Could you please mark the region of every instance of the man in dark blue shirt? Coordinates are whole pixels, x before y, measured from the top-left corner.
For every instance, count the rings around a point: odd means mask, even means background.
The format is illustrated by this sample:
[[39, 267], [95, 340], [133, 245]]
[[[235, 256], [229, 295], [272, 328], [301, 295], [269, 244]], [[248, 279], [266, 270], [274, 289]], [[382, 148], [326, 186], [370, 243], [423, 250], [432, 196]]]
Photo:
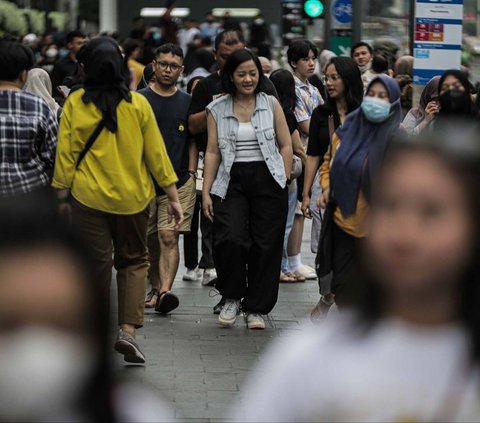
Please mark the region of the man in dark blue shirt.
[[188, 112], [191, 100], [191, 96], [175, 88], [176, 84], [183, 71], [183, 52], [179, 46], [168, 43], [163, 45], [156, 50], [153, 65], [155, 76], [155, 82], [139, 92], [145, 96], [151, 105], [166, 146], [168, 154], [179, 180], [177, 186], [180, 201], [184, 214], [185, 219], [178, 232], [174, 230], [174, 222], [170, 222], [168, 218], [168, 203], [166, 195], [160, 187], [156, 186], [157, 195], [150, 205], [150, 218], [148, 230], [148, 240], [150, 259], [150, 277], [152, 288], [146, 299], [146, 307], [155, 307], [156, 312], [167, 313], [178, 307], [179, 301], [177, 296], [170, 291], [179, 265], [179, 250], [178, 245], [179, 233], [189, 233], [196, 199], [195, 175], [197, 166], [198, 154], [195, 143], [191, 139], [188, 130]]

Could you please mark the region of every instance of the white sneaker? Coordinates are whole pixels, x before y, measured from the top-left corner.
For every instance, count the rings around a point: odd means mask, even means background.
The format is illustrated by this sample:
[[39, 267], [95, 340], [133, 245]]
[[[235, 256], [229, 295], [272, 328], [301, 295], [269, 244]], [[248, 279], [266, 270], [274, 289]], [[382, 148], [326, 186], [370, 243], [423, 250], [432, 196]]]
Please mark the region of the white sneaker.
[[312, 269], [306, 266], [302, 265], [293, 272], [296, 276], [303, 277], [308, 280], [317, 278], [316, 272]]
[[215, 286], [215, 285], [217, 281], [217, 274], [216, 269], [212, 268], [210, 269], [205, 269], [203, 273], [202, 286]]
[[219, 315], [218, 319], [218, 323], [223, 326], [228, 327], [233, 326], [236, 320], [237, 315], [240, 310], [240, 301], [238, 300], [227, 299]]
[[265, 321], [262, 316], [261, 314], [255, 313], [247, 313], [246, 316], [246, 320], [248, 329], [261, 329], [261, 330], [265, 329]]
[[201, 278], [201, 277], [199, 274], [199, 269], [197, 268], [193, 269], [187, 269], [187, 273], [186, 271], [182, 278], [185, 281], [195, 281]]

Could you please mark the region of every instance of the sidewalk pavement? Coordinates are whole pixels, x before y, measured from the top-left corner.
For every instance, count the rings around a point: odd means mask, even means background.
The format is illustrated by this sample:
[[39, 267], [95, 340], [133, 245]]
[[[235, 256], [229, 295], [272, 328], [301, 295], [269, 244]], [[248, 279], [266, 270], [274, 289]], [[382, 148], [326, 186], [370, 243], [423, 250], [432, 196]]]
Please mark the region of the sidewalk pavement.
[[[307, 319], [311, 310], [318, 300], [318, 286], [316, 280], [291, 284], [281, 284], [277, 305], [270, 315], [273, 326], [268, 324], [265, 331], [254, 331], [246, 329], [243, 316], [238, 316], [235, 327], [229, 329], [221, 328], [212, 309], [221, 297], [213, 297], [214, 289], [201, 286], [201, 281], [189, 282], [181, 281], [186, 268], [181, 262], [172, 291], [180, 298], [180, 306], [169, 315], [163, 316], [150, 309], [145, 310], [145, 326], [137, 332], [137, 342], [147, 358], [146, 366], [127, 365], [119, 355], [115, 355], [115, 370], [119, 376], [138, 382], [168, 402], [172, 409], [172, 421], [205, 422], [224, 421], [232, 405], [241, 401], [244, 380], [262, 358], [261, 353], [273, 339], [298, 328], [302, 320]], [[305, 237], [302, 247], [303, 262], [313, 267], [315, 257], [310, 251], [310, 221], [305, 224]], [[112, 302], [112, 312], [116, 316], [116, 296]]]

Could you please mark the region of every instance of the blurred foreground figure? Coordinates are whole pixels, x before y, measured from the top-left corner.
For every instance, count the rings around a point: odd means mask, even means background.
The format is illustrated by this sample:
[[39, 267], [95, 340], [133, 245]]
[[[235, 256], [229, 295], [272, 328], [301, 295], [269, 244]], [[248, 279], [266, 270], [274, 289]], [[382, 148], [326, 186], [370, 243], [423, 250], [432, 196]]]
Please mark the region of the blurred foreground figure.
[[48, 208], [45, 194], [36, 193], [27, 198], [15, 198], [0, 204], [0, 421], [19, 422], [67, 422], [166, 421], [171, 420], [164, 405], [147, 391], [131, 385], [115, 385], [112, 377], [108, 341], [108, 322], [102, 309], [98, 290], [91, 276], [90, 253], [61, 221], [53, 210]]
[[285, 338], [262, 360], [262, 365], [245, 391], [249, 394], [244, 403], [249, 405], [236, 415], [243, 421], [375, 421], [389, 422], [410, 421], [478, 421], [480, 414], [480, 378], [478, 365], [480, 358], [480, 200], [480, 146], [475, 135], [478, 131], [462, 121], [448, 127], [462, 128], [462, 132], [431, 132], [412, 143], [396, 142], [388, 150], [377, 185], [373, 187], [368, 236], [363, 243], [361, 266], [354, 274], [346, 297], [351, 309], [342, 312], [334, 319], [332, 315], [321, 328], [313, 328]]

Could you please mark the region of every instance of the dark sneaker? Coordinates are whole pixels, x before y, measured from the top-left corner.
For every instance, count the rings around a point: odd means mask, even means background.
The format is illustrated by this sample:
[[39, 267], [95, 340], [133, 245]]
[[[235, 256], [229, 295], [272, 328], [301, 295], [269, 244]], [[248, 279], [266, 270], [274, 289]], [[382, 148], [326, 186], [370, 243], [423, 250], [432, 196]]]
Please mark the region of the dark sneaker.
[[219, 315], [220, 314], [222, 309], [225, 304], [226, 299], [222, 297], [222, 298], [213, 308], [213, 312], [215, 315]]
[[115, 350], [124, 356], [124, 360], [129, 363], [144, 364], [146, 360], [144, 355], [139, 348], [136, 342], [134, 337], [127, 332], [120, 329], [116, 342], [114, 346]]

